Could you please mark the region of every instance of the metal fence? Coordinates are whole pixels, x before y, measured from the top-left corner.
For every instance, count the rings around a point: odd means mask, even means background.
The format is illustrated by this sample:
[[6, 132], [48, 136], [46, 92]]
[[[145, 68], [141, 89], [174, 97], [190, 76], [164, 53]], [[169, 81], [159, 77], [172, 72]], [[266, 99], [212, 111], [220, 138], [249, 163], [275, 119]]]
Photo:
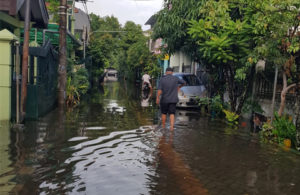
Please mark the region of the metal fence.
[[[53, 48], [49, 40], [41, 47], [29, 47], [29, 56], [28, 77], [27, 90], [26, 113], [26, 118], [35, 119], [45, 114], [55, 107], [56, 103], [57, 91], [57, 80], [58, 72], [57, 74], [58, 62], [58, 54]], [[21, 76], [16, 75], [16, 62], [15, 58], [16, 54], [16, 48], [15, 44], [12, 48], [13, 57], [12, 62], [13, 62], [12, 67], [12, 119], [16, 118], [16, 79]], [[22, 59], [22, 47], [20, 47], [20, 59]], [[20, 60], [20, 67], [22, 67], [22, 60]], [[19, 94], [21, 94], [21, 90], [20, 90]], [[20, 75], [22, 74], [20, 71]], [[19, 89], [21, 89], [20, 85]]]
[[[256, 97], [263, 99], [272, 99], [273, 94], [274, 78], [275, 77], [266, 77], [265, 75], [261, 74], [257, 74], [255, 83], [256, 81], [255, 93]], [[282, 88], [282, 80], [283, 79], [279, 78], [277, 83], [276, 92], [276, 100], [279, 101], [280, 101]], [[286, 95], [286, 100], [289, 101], [294, 101], [296, 96], [296, 94], [294, 90], [290, 90]]]

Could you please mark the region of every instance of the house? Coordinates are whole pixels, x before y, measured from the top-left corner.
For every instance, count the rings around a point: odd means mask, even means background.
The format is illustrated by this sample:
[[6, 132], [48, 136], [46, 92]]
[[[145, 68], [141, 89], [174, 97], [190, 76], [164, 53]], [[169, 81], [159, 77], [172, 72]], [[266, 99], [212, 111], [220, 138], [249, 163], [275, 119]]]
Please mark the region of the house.
[[[155, 55], [160, 55], [161, 53], [161, 49], [163, 46], [163, 39], [160, 38], [155, 40], [152, 39], [151, 36], [153, 29], [153, 27], [156, 21], [156, 15], [152, 15], [145, 24], [146, 25], [150, 25], [150, 29], [144, 33], [145, 35], [149, 37], [148, 46], [149, 46], [149, 50]], [[167, 67], [169, 67], [169, 58], [167, 55], [165, 58], [159, 59], [160, 66], [162, 69], [162, 74], [164, 74], [166, 70]]]
[[[20, 41], [21, 35], [21, 29], [24, 28], [25, 10], [25, 0], [0, 0], [0, 62], [0, 121], [5, 120], [11, 120], [12, 92], [12, 81], [15, 76], [13, 73], [14, 64], [16, 60], [16, 56], [13, 50], [16, 46], [16, 42]], [[41, 28], [46, 28], [48, 24], [48, 14], [44, 0], [31, 0], [30, 4], [30, 8], [31, 22], [32, 27]]]
[[[25, 0], [0, 0], [0, 30], [6, 29], [13, 33], [17, 36], [20, 36], [20, 29], [24, 27], [25, 13]], [[30, 4], [31, 16], [31, 20], [33, 23], [32, 27], [42, 28], [46, 28], [48, 23], [49, 18], [48, 14], [44, 0], [31, 0]]]
[[83, 43], [85, 40], [88, 45], [90, 30], [91, 29], [90, 20], [88, 14], [87, 14], [82, 10], [78, 8], [75, 8], [74, 10], [75, 24], [74, 28], [76, 37], [80, 37], [79, 38]]
[[[175, 73], [176, 72], [182, 72], [193, 73], [195, 74], [197, 69], [199, 68], [199, 64], [192, 60], [191, 56], [187, 54], [180, 50], [179, 50], [174, 53], [170, 55], [171, 56], [167, 55], [162, 59], [161, 60], [161, 67], [163, 67], [163, 73], [165, 73], [166, 68], [169, 66], [173, 68]], [[153, 40], [150, 38], [148, 45], [149, 45], [149, 50], [153, 53], [158, 55], [161, 54], [161, 48], [162, 48], [164, 44], [163, 39], [161, 39]], [[154, 25], [156, 21], [156, 15], [152, 15], [145, 24], [146, 25], [150, 25], [150, 30], [148, 30], [147, 34], [151, 37], [151, 33]]]

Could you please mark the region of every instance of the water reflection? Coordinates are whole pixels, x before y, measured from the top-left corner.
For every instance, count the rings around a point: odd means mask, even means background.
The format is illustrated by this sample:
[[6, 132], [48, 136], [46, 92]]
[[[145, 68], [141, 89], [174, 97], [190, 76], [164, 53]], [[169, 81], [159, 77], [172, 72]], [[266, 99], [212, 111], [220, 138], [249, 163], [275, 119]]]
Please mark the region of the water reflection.
[[16, 184], [13, 180], [14, 176], [15, 178], [14, 170], [12, 166], [12, 160], [10, 156], [10, 136], [11, 138], [9, 122], [7, 121], [1, 121], [0, 124], [0, 194], [7, 194], [14, 188]]
[[142, 90], [141, 101], [141, 106], [144, 107], [149, 107], [150, 105], [150, 99], [152, 96], [152, 89], [150, 92], [150, 88], [149, 90]]
[[[173, 142], [174, 136], [173, 132], [170, 131], [168, 139], [165, 135], [160, 138], [158, 149], [159, 153], [159, 158], [160, 166], [158, 169], [159, 171], [163, 170], [168, 172], [170, 178], [172, 178], [172, 183], [173, 187], [168, 187], [168, 192], [165, 194], [187, 194], [185, 195], [194, 194], [199, 194], [203, 195], [208, 194], [208, 189], [204, 188], [202, 182], [197, 178], [192, 169], [188, 167], [181, 155], [173, 148]], [[169, 183], [166, 181], [161, 181], [158, 183]], [[169, 192], [170, 188], [174, 190], [174, 192], [170, 191]]]

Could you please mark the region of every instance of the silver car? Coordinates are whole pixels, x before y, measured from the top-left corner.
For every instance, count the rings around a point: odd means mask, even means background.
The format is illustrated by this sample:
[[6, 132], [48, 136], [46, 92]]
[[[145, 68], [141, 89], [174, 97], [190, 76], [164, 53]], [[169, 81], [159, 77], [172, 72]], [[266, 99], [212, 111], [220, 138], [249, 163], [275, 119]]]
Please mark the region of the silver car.
[[207, 95], [207, 92], [205, 86], [201, 84], [200, 80], [199, 79], [196, 75], [189, 73], [174, 73], [173, 75], [185, 81], [186, 83], [186, 85], [182, 87], [181, 88], [178, 92], [179, 103], [178, 101], [177, 106], [178, 107], [198, 107], [198, 103], [197, 99], [208, 96]]

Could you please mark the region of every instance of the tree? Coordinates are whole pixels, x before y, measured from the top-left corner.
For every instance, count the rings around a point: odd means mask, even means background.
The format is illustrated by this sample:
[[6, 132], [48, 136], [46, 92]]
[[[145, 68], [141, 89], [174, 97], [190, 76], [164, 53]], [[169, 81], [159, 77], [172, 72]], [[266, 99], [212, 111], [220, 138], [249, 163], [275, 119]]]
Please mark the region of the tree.
[[[122, 56], [123, 57], [125, 61], [125, 62], [118, 68], [124, 72], [128, 78], [128, 76], [132, 77], [134, 72], [135, 74], [139, 69], [139, 71], [143, 70], [146, 66], [151, 67], [152, 67], [151, 71], [149, 72], [153, 72], [154, 67], [157, 67], [157, 63], [154, 62], [158, 61], [153, 57], [148, 48], [147, 43], [147, 39], [143, 34], [143, 32], [141, 26], [129, 21], [125, 25], [123, 29], [126, 32], [122, 34], [121, 39], [121, 45], [120, 45], [124, 52]], [[147, 66], [151, 64], [155, 66]]]
[[219, 80], [221, 79], [219, 87], [221, 89], [226, 81], [228, 85], [230, 97], [231, 109], [235, 112], [241, 112], [241, 108], [249, 88], [249, 82], [245, 82], [246, 78], [253, 77], [252, 64], [248, 62], [245, 66], [241, 65], [247, 62], [246, 53], [248, 57], [249, 49], [254, 46], [250, 43], [249, 30], [252, 27], [238, 14], [236, 7], [229, 7], [228, 2], [224, 1], [201, 1], [191, 0], [185, 1], [175, 0], [171, 2], [165, 1], [164, 9], [159, 12], [157, 18], [157, 22], [154, 27], [154, 38], [162, 37], [167, 46], [167, 49], [171, 54], [177, 50], [182, 50], [191, 54], [194, 61], [204, 61], [212, 74]]
[[269, 65], [270, 64], [278, 67], [281, 71], [283, 82], [280, 107], [278, 113], [280, 117], [284, 110], [286, 93], [292, 88], [296, 86], [297, 76], [295, 73], [295, 59], [299, 53], [300, 43], [299, 34], [297, 31], [299, 28], [300, 17], [299, 16], [300, 2], [296, 0], [281, 1], [271, 0], [257, 1], [259, 0], [251, 1], [240, 0], [236, 1], [240, 7], [249, 7], [244, 11], [248, 18], [252, 18], [256, 21], [254, 30], [256, 43], [256, 47], [254, 49], [256, 55], [261, 56], [267, 60]]
[[200, 52], [203, 58], [205, 58], [210, 64], [214, 64], [210, 68], [215, 72], [221, 69], [228, 88], [231, 110], [233, 112], [240, 114], [245, 100], [250, 89], [254, 73], [254, 67], [253, 63], [254, 61], [251, 57], [251, 51], [255, 45], [254, 41], [252, 40], [254, 27], [253, 27], [251, 19], [240, 14], [241, 9], [228, 1], [215, 1], [211, 0], [206, 2], [201, 9], [200, 14], [201, 12], [203, 18], [198, 20], [193, 20], [190, 22], [189, 33], [196, 41]]
[[58, 12], [59, 14], [59, 9], [60, 1], [58, 0], [47, 0], [45, 1], [49, 3], [49, 6], [47, 8], [50, 15], [51, 13], [52, 17], [51, 22], [58, 23], [59, 21], [59, 17]]
[[[163, 38], [167, 46], [167, 50], [171, 52], [178, 50], [196, 50], [191, 52], [192, 56], [195, 61], [204, 60], [213, 75], [216, 75], [215, 79], [221, 80], [227, 84], [227, 91], [229, 92], [231, 111], [240, 113], [252, 83], [255, 65], [260, 59], [267, 60], [269, 64], [283, 67], [287, 60], [291, 60], [291, 54], [296, 52], [299, 48], [299, 39], [294, 36], [287, 37], [287, 33], [289, 29], [294, 29], [294, 33], [298, 26], [296, 17], [299, 12], [299, 1], [295, 0], [280, 1], [276, 0], [235, 0], [231, 1], [227, 0], [214, 0], [200, 1], [192, 0], [182, 1], [178, 0], [166, 1], [164, 7], [157, 15], [157, 22], [154, 27], [154, 36]], [[283, 45], [288, 45], [284, 52]]]
[[107, 16], [103, 18], [94, 14], [91, 14], [92, 22], [91, 24], [93, 33], [91, 37], [91, 41], [89, 47], [89, 54], [93, 56], [93, 65], [90, 69], [94, 76], [94, 77], [99, 78], [103, 73], [103, 69], [110, 67], [114, 68], [118, 70], [120, 74], [126, 77], [133, 77], [137, 71], [142, 69], [149, 64], [154, 64], [154, 60], [152, 55], [149, 51], [147, 44], [147, 39], [144, 35], [141, 26], [136, 24], [132, 22], [126, 22], [123, 28], [121, 26], [116, 18], [112, 16], [110, 17]]
[[93, 14], [90, 14], [91, 22], [91, 28], [92, 30], [90, 43], [88, 49], [88, 54], [92, 57], [93, 61], [92, 66], [88, 68], [93, 81], [98, 82], [98, 81], [104, 72], [104, 68], [113, 67], [117, 67], [116, 62], [116, 53], [118, 53], [119, 49], [120, 40], [120, 36], [121, 26], [117, 19], [113, 16], [108, 16], [101, 18], [100, 16]]
[[190, 54], [195, 61], [200, 61], [199, 57], [199, 53], [196, 48], [198, 47], [196, 43], [187, 32], [189, 25], [189, 20], [196, 20], [201, 18], [201, 14], [199, 11], [203, 4], [204, 4], [205, 0], [184, 0], [186, 1], [178, 0], [174, 0], [170, 1], [166, 0], [164, 2], [164, 7], [156, 16], [156, 22], [154, 26], [153, 35], [153, 39], [163, 38], [164, 42], [167, 46], [165, 52], [171, 54], [179, 50], [183, 50], [185, 52]]

